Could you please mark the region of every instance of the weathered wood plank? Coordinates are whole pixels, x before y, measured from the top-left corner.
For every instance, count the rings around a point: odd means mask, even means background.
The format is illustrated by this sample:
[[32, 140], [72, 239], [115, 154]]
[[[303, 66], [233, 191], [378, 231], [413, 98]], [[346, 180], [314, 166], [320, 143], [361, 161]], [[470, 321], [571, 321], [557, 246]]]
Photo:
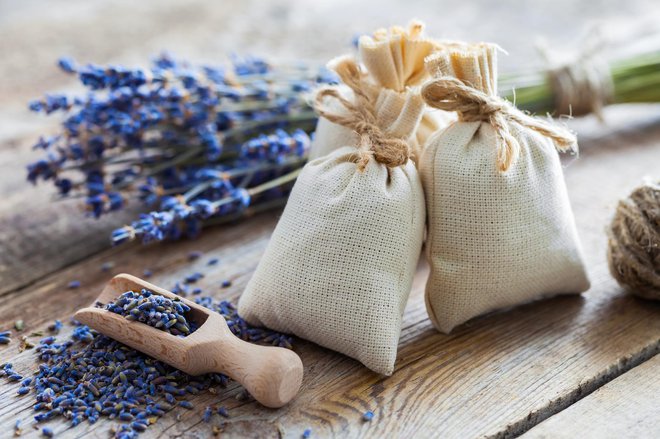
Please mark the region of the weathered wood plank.
[[618, 438], [627, 437], [640, 439], [660, 437], [660, 418], [658, 414], [658, 396], [660, 392], [660, 355], [655, 357], [608, 383], [591, 394], [560, 413], [538, 425], [522, 436], [524, 439], [599, 438]]
[[[436, 333], [428, 320], [423, 305], [423, 288], [428, 268], [421, 264], [406, 311], [395, 375], [387, 378], [373, 374], [350, 359], [299, 340], [295, 347], [303, 359], [306, 374], [300, 396], [288, 407], [272, 411], [234, 399], [239, 388], [233, 386], [220, 396], [201, 395], [193, 399], [198, 408], [219, 401], [231, 411], [225, 432], [228, 437], [256, 436], [276, 438], [280, 429], [289, 437], [297, 437], [309, 426], [317, 436], [356, 437], [454, 437], [511, 436], [523, 432], [660, 351], [660, 305], [624, 295], [608, 274], [605, 258], [605, 226], [618, 198], [635, 186], [642, 175], [656, 172], [660, 157], [660, 129], [654, 125], [641, 134], [627, 132], [591, 140], [599, 144], [585, 149], [581, 157], [566, 169], [566, 176], [593, 283], [592, 289], [581, 297], [564, 297], [533, 304], [470, 322], [449, 336]], [[116, 260], [115, 272], [128, 271], [139, 275], [145, 267], [154, 270], [153, 282], [169, 288], [187, 273], [200, 269], [208, 274], [199, 285], [216, 297], [236, 298], [254, 270], [277, 218], [272, 213], [233, 226], [208, 230], [199, 241], [143, 247], [137, 246], [108, 250], [50, 276], [8, 297], [0, 307], [0, 330], [8, 327], [17, 318], [26, 319], [27, 331], [44, 327], [55, 318], [64, 319], [78, 307], [91, 302], [110, 273], [99, 273], [101, 261]], [[198, 411], [183, 412], [180, 422], [170, 413], [149, 430], [148, 436], [206, 437], [210, 430]], [[14, 387], [0, 386], [0, 426], [6, 428], [16, 417], [27, 419], [31, 417], [29, 398], [13, 399]], [[0, 349], [0, 362], [13, 361], [17, 370], [27, 372], [35, 367], [31, 353], [18, 354], [16, 345]], [[53, 423], [57, 432], [66, 432], [60, 437], [78, 437], [86, 433], [101, 434], [113, 423], [103, 420], [94, 425], [69, 430], [64, 423]], [[195, 248], [222, 259], [223, 264], [212, 270], [204, 268], [205, 258], [190, 264], [185, 255]], [[361, 422], [361, 414], [370, 409], [377, 415], [372, 423]], [[83, 283], [79, 290], [66, 290], [65, 285], [74, 277]], [[217, 288], [221, 280], [229, 276], [235, 283], [227, 290]]]

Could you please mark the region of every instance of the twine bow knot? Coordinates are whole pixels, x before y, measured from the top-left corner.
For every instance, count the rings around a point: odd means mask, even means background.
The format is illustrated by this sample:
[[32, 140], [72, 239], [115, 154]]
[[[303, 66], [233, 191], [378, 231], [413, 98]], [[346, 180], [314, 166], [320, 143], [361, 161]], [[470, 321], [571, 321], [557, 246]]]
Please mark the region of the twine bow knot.
[[[316, 96], [315, 108], [321, 116], [332, 122], [354, 130], [359, 136], [357, 168], [362, 172], [372, 158], [390, 168], [404, 165], [412, 155], [412, 149], [406, 140], [389, 134], [382, 130], [378, 124], [374, 100], [367, 91], [368, 85], [363, 83], [362, 75], [355, 61], [349, 57], [340, 61], [335, 68], [343, 83], [347, 85], [354, 93], [355, 102], [350, 101], [342, 96], [336, 88], [326, 88], [319, 90]], [[344, 109], [346, 114], [341, 114], [325, 108], [325, 102], [327, 98], [335, 99]]]
[[500, 171], [505, 172], [517, 159], [520, 153], [520, 142], [512, 135], [509, 122], [513, 122], [535, 131], [552, 140], [560, 151], [573, 150], [576, 146], [576, 138], [571, 132], [564, 128], [533, 117], [519, 110], [509, 102], [496, 95], [491, 95], [468, 85], [454, 77], [444, 76], [428, 82], [422, 88], [422, 97], [428, 105], [443, 110], [457, 112], [461, 121], [469, 122], [480, 121], [489, 123], [495, 130], [499, 138], [497, 154], [497, 166]]

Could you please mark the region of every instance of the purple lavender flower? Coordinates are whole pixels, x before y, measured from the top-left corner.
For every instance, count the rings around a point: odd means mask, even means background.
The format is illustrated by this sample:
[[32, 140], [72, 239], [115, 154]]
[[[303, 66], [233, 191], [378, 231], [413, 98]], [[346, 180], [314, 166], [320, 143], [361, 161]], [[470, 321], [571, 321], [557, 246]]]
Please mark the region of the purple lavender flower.
[[68, 57], [61, 57], [58, 61], [58, 65], [60, 69], [67, 73], [75, 73], [76, 71], [76, 67], [75, 62], [72, 58]]
[[315, 69], [298, 65], [289, 66], [280, 73], [278, 69], [261, 58], [232, 56], [232, 66], [196, 66], [162, 53], [148, 68], [132, 68], [111, 65], [79, 64], [70, 58], [62, 57], [57, 63], [63, 72], [76, 75], [90, 93], [81, 97], [50, 93], [30, 103], [32, 111], [63, 115], [62, 132], [54, 136], [42, 136], [34, 146], [46, 155], [28, 166], [27, 178], [31, 182], [52, 180], [61, 196], [85, 197], [88, 213], [95, 218], [123, 208], [131, 199], [137, 198], [153, 210], [128, 226], [113, 232], [112, 241], [116, 244], [138, 238], [146, 242], [197, 235], [207, 220], [241, 214], [248, 207], [270, 206], [272, 200], [283, 200], [290, 190], [292, 179], [285, 179], [281, 185], [269, 184], [294, 171], [304, 164], [316, 118], [304, 95], [320, 82], [335, 81], [325, 68]]

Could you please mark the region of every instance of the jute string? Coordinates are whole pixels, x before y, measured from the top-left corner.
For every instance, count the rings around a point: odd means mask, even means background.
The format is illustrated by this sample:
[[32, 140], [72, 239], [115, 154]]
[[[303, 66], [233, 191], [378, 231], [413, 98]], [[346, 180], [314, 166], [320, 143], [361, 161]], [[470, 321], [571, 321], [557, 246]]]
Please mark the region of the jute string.
[[594, 113], [601, 121], [603, 118], [602, 109], [613, 100], [614, 86], [609, 67], [601, 55], [605, 42], [599, 28], [593, 28], [580, 44], [581, 49], [569, 61], [557, 62], [559, 54], [548, 48], [545, 43], [539, 43], [537, 48], [549, 67], [547, 71], [548, 81], [551, 86], [555, 109], [558, 114], [567, 114], [573, 116], [580, 116]]
[[572, 65], [567, 65], [548, 70], [549, 81], [551, 85], [555, 104], [555, 108], [558, 114], [568, 114], [572, 116], [579, 116], [594, 113], [599, 119], [603, 120], [602, 109], [612, 100], [613, 86], [608, 67], [604, 68], [586, 57]]
[[[410, 159], [413, 152], [408, 142], [404, 139], [389, 135], [378, 126], [374, 100], [367, 91], [369, 86], [363, 83], [362, 75], [357, 64], [353, 59], [347, 58], [338, 63], [335, 68], [343, 83], [347, 85], [354, 93], [354, 103], [345, 98], [334, 88], [324, 88], [318, 91], [316, 96], [315, 107], [319, 115], [332, 122], [354, 130], [359, 135], [358, 154], [358, 170], [364, 170], [371, 158], [388, 167], [395, 167], [403, 165]], [[325, 107], [325, 98], [332, 98], [339, 102], [346, 111], [346, 114], [337, 113]]]
[[610, 227], [608, 254], [609, 265], [611, 273], [620, 284], [625, 287], [633, 294], [646, 298], [660, 300], [660, 180], [656, 183], [650, 183], [635, 189], [628, 198], [620, 201]]
[[564, 128], [531, 116], [519, 110], [509, 102], [496, 95], [490, 95], [466, 84], [454, 77], [444, 76], [428, 82], [424, 85], [421, 92], [424, 100], [428, 105], [442, 110], [458, 112], [459, 120], [467, 122], [478, 121], [488, 122], [495, 130], [499, 138], [497, 154], [497, 165], [499, 170], [505, 172], [517, 159], [520, 153], [520, 142], [511, 134], [510, 123], [514, 122], [522, 126], [535, 131], [552, 140], [559, 151], [573, 150], [577, 148], [576, 138], [571, 132]]

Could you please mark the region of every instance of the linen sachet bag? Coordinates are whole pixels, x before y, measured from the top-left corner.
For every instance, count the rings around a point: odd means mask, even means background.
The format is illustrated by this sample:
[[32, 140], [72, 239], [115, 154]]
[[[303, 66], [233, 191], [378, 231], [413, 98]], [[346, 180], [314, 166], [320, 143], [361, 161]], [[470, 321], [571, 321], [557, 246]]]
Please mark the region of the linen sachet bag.
[[[381, 99], [377, 106], [376, 119], [381, 126], [387, 126], [388, 120], [398, 118], [411, 87], [418, 86], [430, 77], [424, 65], [424, 59], [435, 50], [442, 47], [442, 43], [427, 38], [423, 35], [424, 25], [414, 20], [406, 29], [399, 26], [394, 26], [388, 29], [379, 29], [372, 35], [362, 35], [358, 41], [358, 52], [361, 63], [365, 66], [365, 71], [362, 92], [368, 94], [373, 99]], [[350, 128], [332, 122], [321, 116], [318, 122], [310, 150], [309, 156], [310, 160], [323, 156], [344, 145], [353, 145], [358, 141], [355, 131]], [[436, 110], [432, 112], [424, 112], [421, 120], [410, 139], [415, 161], [420, 153], [420, 148], [425, 142], [428, 136], [441, 127], [445, 126], [454, 118], [453, 114]], [[350, 101], [354, 99], [351, 89], [341, 85], [338, 89], [344, 98]], [[328, 104], [333, 112], [346, 115], [346, 110], [337, 101]], [[379, 93], [383, 88], [396, 93], [386, 93], [387, 98]], [[332, 60], [329, 67], [333, 69]]]
[[427, 311], [435, 327], [446, 334], [459, 324], [479, 315], [552, 295], [583, 292], [589, 288], [580, 245], [557, 151], [566, 151], [577, 147], [575, 137], [565, 129], [523, 113], [497, 95], [496, 45], [477, 44], [435, 53], [426, 60], [427, 69], [435, 76], [422, 87], [422, 95], [428, 106], [457, 112], [459, 120], [430, 138], [421, 161], [420, 171], [425, 193], [428, 219], [427, 256], [431, 269], [425, 292]]
[[[404, 308], [408, 297], [422, 245], [425, 217], [423, 191], [415, 165], [410, 159], [412, 151], [407, 140], [413, 135], [422, 115], [423, 103], [418, 93], [408, 94], [397, 118], [382, 124], [376, 115], [395, 93], [390, 90], [382, 90], [375, 101], [364, 89], [363, 75], [354, 59], [344, 58], [336, 63], [336, 70], [345, 85], [351, 88], [354, 99], [348, 102], [335, 88], [321, 90], [317, 96], [317, 109], [326, 119], [355, 131], [358, 135], [353, 144], [337, 145], [332, 153], [312, 161], [304, 167], [293, 188], [286, 207], [258, 266], [239, 302], [238, 311], [249, 323], [296, 335], [355, 358], [374, 371], [388, 375], [393, 371]], [[341, 104], [344, 111], [336, 113], [326, 107], [326, 102], [331, 99]]]

